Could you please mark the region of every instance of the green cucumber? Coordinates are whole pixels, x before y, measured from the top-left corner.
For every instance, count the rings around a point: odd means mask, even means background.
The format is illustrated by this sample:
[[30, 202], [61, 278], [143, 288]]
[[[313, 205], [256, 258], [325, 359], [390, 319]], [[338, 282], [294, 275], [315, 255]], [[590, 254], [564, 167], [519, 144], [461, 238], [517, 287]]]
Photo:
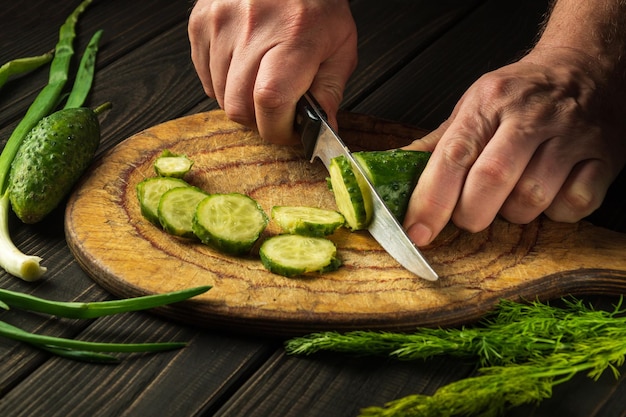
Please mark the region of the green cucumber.
[[36, 223], [56, 208], [67, 195], [92, 161], [100, 141], [100, 127], [98, 115], [101, 111], [110, 108], [110, 102], [94, 110], [84, 107], [63, 109], [41, 119], [27, 135], [17, 152], [11, 167], [9, 181], [9, 198], [14, 212], [24, 223]]
[[343, 215], [337, 211], [312, 207], [292, 206], [274, 206], [271, 211], [272, 217], [285, 233], [312, 236], [325, 236], [334, 233], [337, 229], [345, 224], [345, 219]]
[[204, 243], [226, 253], [236, 255], [242, 255], [250, 251], [268, 224], [269, 219], [258, 203], [249, 196], [238, 193], [231, 193], [227, 194], [211, 194], [198, 204], [193, 221], [193, 230], [196, 236]]
[[158, 218], [160, 223], [165, 231], [173, 235], [189, 238], [195, 237], [193, 230], [193, 219], [198, 203], [209, 195], [199, 188], [192, 186], [186, 187], [175, 187], [165, 192], [160, 198], [158, 208]]
[[333, 271], [339, 268], [341, 262], [336, 253], [336, 247], [333, 242], [325, 238], [299, 235], [285, 234], [271, 237], [264, 241], [259, 250], [261, 261], [265, 268], [273, 273], [288, 277], [301, 275], [312, 272], [320, 273]]
[[363, 177], [356, 175], [351, 164], [345, 156], [341, 155], [332, 159], [329, 167], [330, 183], [330, 187], [334, 195], [338, 211], [344, 216], [347, 227], [354, 231], [367, 228], [371, 218], [372, 204], [371, 196], [367, 188], [358, 180]]
[[154, 162], [154, 168], [157, 175], [160, 176], [182, 178], [190, 171], [194, 162], [185, 155], [172, 153], [170, 150], [164, 150]]
[[137, 184], [136, 191], [142, 215], [149, 221], [155, 225], [162, 227], [158, 215], [158, 209], [161, 198], [165, 192], [174, 188], [181, 187], [190, 187], [191, 185], [181, 179], [166, 177], [151, 177], [143, 180]]
[[353, 156], [379, 194], [381, 198], [398, 220], [402, 222], [404, 218], [412, 192], [416, 185], [418, 180], [426, 165], [430, 156], [429, 152], [414, 151], [397, 149], [386, 151], [375, 151], [353, 152]]

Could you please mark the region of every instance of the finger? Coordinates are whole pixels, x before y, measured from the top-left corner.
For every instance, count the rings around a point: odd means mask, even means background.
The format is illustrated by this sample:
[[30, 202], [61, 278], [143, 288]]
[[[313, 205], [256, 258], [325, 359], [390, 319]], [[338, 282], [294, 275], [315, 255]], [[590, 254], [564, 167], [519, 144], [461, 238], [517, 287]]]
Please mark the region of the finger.
[[236, 49], [233, 53], [233, 57], [228, 66], [225, 60], [220, 63], [224, 66], [218, 70], [225, 73], [219, 80], [224, 80], [223, 91], [223, 108], [229, 118], [234, 121], [253, 128], [256, 127], [255, 112], [253, 92], [256, 79], [259, 69], [260, 63], [263, 58], [264, 50], [249, 47]]
[[346, 83], [356, 67], [357, 63], [357, 38], [355, 29], [352, 33], [335, 53], [321, 64], [317, 72], [309, 89], [312, 94], [327, 114], [329, 123], [334, 129], [338, 129], [336, 116], [343, 97]]
[[559, 137], [550, 139], [540, 145], [534, 154], [525, 170], [509, 196], [504, 203], [500, 212], [503, 217], [513, 223], [525, 224], [530, 222], [548, 208], [572, 171], [573, 167], [581, 161], [593, 156], [587, 151], [581, 149], [591, 149], [579, 143], [573, 147], [570, 138]]
[[204, 40], [208, 39], [207, 28], [203, 20], [200, 16], [200, 12], [194, 9], [190, 16], [188, 28], [188, 35], [190, 42], [192, 62], [205, 92], [210, 97], [215, 97], [210, 69], [210, 45]]
[[546, 210], [545, 213], [549, 218], [555, 221], [566, 222], [575, 222], [587, 216], [597, 209], [601, 204], [611, 183], [614, 179], [616, 175], [608, 166], [607, 164], [598, 159], [592, 159], [583, 161], [576, 165], [573, 169], [552, 203]]
[[[484, 121], [478, 122], [472, 116], [468, 116], [463, 120], [455, 119], [439, 141], [411, 197], [404, 223], [410, 238], [419, 246], [427, 244], [443, 229], [450, 219], [460, 197], [464, 182], [471, 167], [477, 159], [491, 135], [492, 123]], [[464, 114], [472, 115], [471, 111]]]
[[530, 160], [544, 138], [538, 134], [530, 134], [515, 123], [504, 121], [499, 127], [471, 168], [467, 176], [460, 198], [452, 216], [453, 222], [459, 227], [472, 232], [476, 232], [487, 228], [496, 216], [524, 173]]

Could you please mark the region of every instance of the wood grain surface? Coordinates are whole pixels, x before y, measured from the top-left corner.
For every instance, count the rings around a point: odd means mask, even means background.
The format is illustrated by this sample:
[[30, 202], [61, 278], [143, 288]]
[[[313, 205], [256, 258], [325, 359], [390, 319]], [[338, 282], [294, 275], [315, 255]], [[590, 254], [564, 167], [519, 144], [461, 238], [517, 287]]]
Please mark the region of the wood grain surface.
[[[262, 141], [254, 132], [227, 119], [222, 111], [210, 111], [166, 122], [130, 137], [103, 155], [86, 175], [68, 202], [65, 217], [66, 242], [80, 264], [96, 282], [121, 298], [212, 284], [210, 292], [193, 300], [158, 310], [167, 317], [205, 327], [216, 327], [252, 333], [295, 335], [323, 329], [343, 330], [366, 329], [409, 330], [417, 326], [452, 325], [474, 321], [494, 306], [500, 298], [548, 299], [569, 294], [618, 292], [626, 287], [626, 235], [583, 222], [575, 224], [554, 223], [543, 217], [527, 225], [516, 225], [497, 219], [488, 230], [472, 235], [450, 226], [429, 246], [422, 251], [441, 277], [437, 283], [419, 279], [402, 268], [365, 232], [339, 231], [332, 236], [344, 265], [336, 272], [289, 279], [265, 271], [255, 250], [247, 257], [226, 256], [200, 243], [167, 235], [141, 217], [135, 190], [136, 183], [155, 174], [151, 164], [163, 149], [186, 154], [196, 162], [185, 179], [209, 192], [242, 192], [256, 199], [268, 213], [273, 205], [306, 205], [334, 208], [334, 200], [326, 185], [327, 173], [319, 161], [312, 164], [305, 160], [299, 147], [274, 146]], [[400, 146], [425, 133], [415, 128], [347, 112], [340, 117], [340, 133], [352, 149], [386, 149]], [[271, 222], [264, 236], [279, 233]]]

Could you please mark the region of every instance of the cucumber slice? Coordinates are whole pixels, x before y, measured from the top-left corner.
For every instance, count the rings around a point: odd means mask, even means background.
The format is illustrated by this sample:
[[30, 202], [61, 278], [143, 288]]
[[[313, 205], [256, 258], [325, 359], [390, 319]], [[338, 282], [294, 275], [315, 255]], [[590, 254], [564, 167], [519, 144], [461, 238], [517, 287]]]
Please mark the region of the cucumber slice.
[[284, 276], [291, 277], [311, 272], [328, 272], [336, 270], [341, 264], [340, 260], [336, 255], [336, 247], [333, 242], [325, 238], [297, 235], [286, 234], [272, 237], [264, 241], [259, 250], [259, 254], [263, 265], [271, 272]]
[[340, 227], [345, 224], [345, 219], [343, 215], [337, 211], [312, 207], [296, 206], [274, 206], [271, 211], [272, 218], [277, 222], [284, 232], [292, 234], [297, 234], [309, 236], [323, 236], [332, 234]]
[[196, 236], [204, 243], [226, 253], [237, 255], [245, 254], [251, 249], [269, 222], [269, 219], [258, 203], [253, 199], [246, 195], [238, 193], [228, 194], [211, 194], [198, 204], [193, 221], [193, 230]]
[[182, 178], [190, 171], [194, 162], [184, 155], [175, 154], [168, 150], [164, 150], [154, 163], [154, 168], [157, 175], [167, 177]]
[[179, 187], [190, 187], [188, 183], [181, 179], [166, 177], [152, 177], [139, 182], [136, 187], [137, 196], [139, 201], [142, 215], [152, 223], [160, 227], [162, 227], [158, 217], [158, 208], [161, 196], [168, 190]]
[[403, 150], [396, 149], [387, 151], [376, 151], [354, 152], [353, 156], [392, 213], [401, 223], [404, 218], [411, 195], [419, 178], [425, 167], [430, 156], [430, 152]]
[[209, 195], [205, 192], [197, 187], [189, 186], [187, 187], [179, 187], [168, 190], [160, 198], [158, 209], [158, 215], [159, 221], [165, 231], [173, 235], [189, 238], [195, 237], [192, 226], [194, 216], [198, 203]]
[[360, 175], [356, 176], [350, 163], [346, 157], [342, 155], [332, 159], [329, 167], [330, 183], [330, 187], [334, 195], [338, 210], [344, 217], [347, 225], [352, 231], [366, 229], [371, 219], [372, 205], [371, 196], [367, 188], [363, 183], [363, 179]]

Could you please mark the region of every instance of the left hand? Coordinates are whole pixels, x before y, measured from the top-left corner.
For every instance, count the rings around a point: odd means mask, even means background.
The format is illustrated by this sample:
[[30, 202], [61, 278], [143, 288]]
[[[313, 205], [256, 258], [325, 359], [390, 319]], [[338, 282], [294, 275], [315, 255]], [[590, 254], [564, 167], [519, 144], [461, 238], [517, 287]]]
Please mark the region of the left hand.
[[430, 134], [408, 146], [407, 149], [434, 151], [412, 196], [404, 224], [411, 239], [419, 246], [429, 244], [451, 219], [460, 228], [475, 232], [487, 228], [498, 214], [515, 223], [528, 223], [543, 213], [555, 221], [574, 222], [588, 215], [601, 205], [608, 188], [626, 162], [626, 126], [620, 113], [626, 99], [597, 69], [589, 67], [591, 60], [583, 53], [567, 48], [533, 50], [518, 62], [484, 75], [468, 89], [455, 108], [450, 118]]

